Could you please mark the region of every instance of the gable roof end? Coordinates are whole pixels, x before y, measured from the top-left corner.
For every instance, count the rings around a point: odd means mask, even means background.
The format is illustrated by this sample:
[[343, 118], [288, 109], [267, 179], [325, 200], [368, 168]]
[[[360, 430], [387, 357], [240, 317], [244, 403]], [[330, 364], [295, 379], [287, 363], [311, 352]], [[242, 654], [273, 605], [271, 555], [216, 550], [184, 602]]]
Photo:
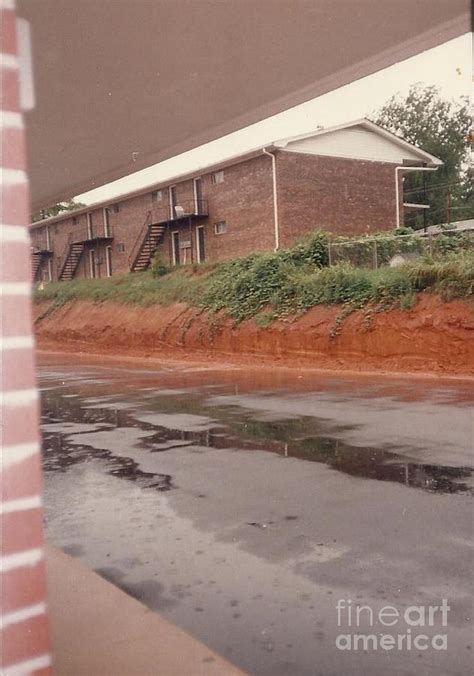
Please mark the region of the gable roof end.
[[422, 162], [426, 162], [430, 166], [437, 167], [443, 164], [442, 160], [403, 139], [366, 118], [362, 118], [350, 122], [326, 128], [300, 135], [279, 140], [274, 143], [275, 146], [284, 149], [290, 144], [296, 142], [325, 135], [354, 127], [361, 127], [386, 139], [396, 145], [417, 155]]

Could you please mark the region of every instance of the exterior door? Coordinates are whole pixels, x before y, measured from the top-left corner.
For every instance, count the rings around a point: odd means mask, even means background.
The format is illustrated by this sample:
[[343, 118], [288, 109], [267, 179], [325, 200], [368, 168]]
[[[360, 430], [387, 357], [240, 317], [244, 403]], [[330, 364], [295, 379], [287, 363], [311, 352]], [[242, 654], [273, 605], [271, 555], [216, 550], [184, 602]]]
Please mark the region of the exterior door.
[[170, 206], [170, 213], [171, 219], [175, 219], [176, 217], [176, 213], [175, 208], [177, 204], [177, 191], [176, 186], [172, 186], [169, 188]]
[[104, 231], [104, 237], [109, 237], [110, 235], [110, 213], [108, 208], [106, 206], [103, 211]]
[[202, 205], [202, 179], [197, 177], [194, 181], [195, 208], [195, 213], [198, 214], [203, 212]]
[[172, 232], [172, 248], [173, 264], [175, 265], [179, 265], [180, 263], [180, 258], [179, 235], [179, 231], [176, 231]]
[[95, 250], [91, 249], [89, 252], [90, 273], [90, 278], [96, 278], [97, 276], [96, 261], [95, 254]]
[[108, 277], [112, 276], [112, 247], [107, 245], [106, 250], [106, 273]]
[[204, 226], [198, 226], [196, 230], [197, 252], [197, 258], [199, 263], [204, 262], [205, 260], [205, 235]]
[[87, 217], [87, 236], [89, 240], [93, 240], [93, 233], [92, 214], [88, 212]]

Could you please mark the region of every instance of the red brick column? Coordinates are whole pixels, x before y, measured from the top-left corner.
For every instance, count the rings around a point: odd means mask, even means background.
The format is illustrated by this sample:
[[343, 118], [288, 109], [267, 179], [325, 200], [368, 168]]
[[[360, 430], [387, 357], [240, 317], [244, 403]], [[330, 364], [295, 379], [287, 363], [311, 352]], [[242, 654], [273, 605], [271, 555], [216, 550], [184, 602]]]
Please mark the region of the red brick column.
[[1, 626], [0, 649], [2, 674], [50, 674], [50, 663], [45, 594], [45, 574], [43, 549], [40, 451], [38, 429], [38, 395], [35, 378], [30, 291], [31, 269], [27, 225], [29, 221], [29, 199], [24, 146], [25, 138], [21, 109], [30, 85], [28, 74], [20, 73], [19, 45], [14, 0], [0, 0], [1, 52], [0, 77], [1, 104], [0, 111], [0, 210], [0, 232], [1, 254], [0, 260], [1, 382], [1, 434], [2, 439], [0, 531], [1, 535], [0, 583], [1, 591]]

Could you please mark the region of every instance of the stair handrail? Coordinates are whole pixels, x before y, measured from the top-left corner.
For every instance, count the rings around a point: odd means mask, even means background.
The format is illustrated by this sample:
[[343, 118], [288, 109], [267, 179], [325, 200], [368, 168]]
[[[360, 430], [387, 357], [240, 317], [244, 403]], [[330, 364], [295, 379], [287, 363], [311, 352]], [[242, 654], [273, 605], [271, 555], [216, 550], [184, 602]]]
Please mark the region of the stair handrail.
[[134, 244], [128, 257], [128, 262], [130, 270], [135, 262], [139, 254], [141, 249], [144, 244], [149, 233], [149, 227], [151, 224], [152, 210], [149, 210], [146, 215], [144, 223], [136, 239]]
[[32, 278], [33, 282], [36, 282], [37, 280], [38, 273], [40, 269], [41, 265], [41, 256], [37, 256], [32, 258]]
[[66, 266], [70, 250], [72, 243], [72, 232], [69, 232], [67, 240], [66, 245], [63, 250], [60, 257], [61, 263], [61, 267], [58, 275], [58, 279], [61, 279]]

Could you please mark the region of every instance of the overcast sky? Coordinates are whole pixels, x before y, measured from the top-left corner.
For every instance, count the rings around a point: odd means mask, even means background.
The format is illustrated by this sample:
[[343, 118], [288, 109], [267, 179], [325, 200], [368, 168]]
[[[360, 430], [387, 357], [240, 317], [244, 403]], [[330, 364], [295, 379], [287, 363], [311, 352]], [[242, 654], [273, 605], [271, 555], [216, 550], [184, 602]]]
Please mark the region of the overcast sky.
[[366, 116], [382, 105], [396, 92], [406, 93], [411, 84], [418, 82], [439, 86], [446, 98], [456, 98], [470, 94], [472, 66], [472, 34], [467, 34], [327, 94], [180, 155], [78, 196], [77, 200], [88, 204], [102, 200], [111, 199], [129, 191], [145, 187], [225, 158], [272, 142], [279, 139], [312, 131], [320, 125], [328, 127]]

